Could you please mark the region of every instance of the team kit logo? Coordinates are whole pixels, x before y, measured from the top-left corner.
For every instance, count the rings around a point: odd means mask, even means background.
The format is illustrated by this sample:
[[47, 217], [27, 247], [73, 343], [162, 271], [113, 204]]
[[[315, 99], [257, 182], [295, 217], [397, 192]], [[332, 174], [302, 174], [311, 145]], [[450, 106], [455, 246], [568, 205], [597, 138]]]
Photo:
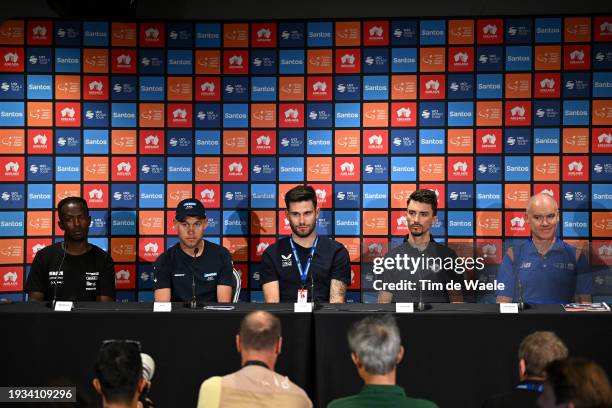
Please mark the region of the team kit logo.
[[[374, 260], [402, 241], [409, 230], [405, 209], [409, 194], [420, 187], [435, 191], [439, 200], [438, 223], [431, 227], [435, 237], [449, 242], [465, 240], [476, 248], [487, 266], [501, 263], [504, 239], [525, 239], [531, 234], [524, 210], [530, 195], [541, 191], [552, 195], [560, 202], [560, 237], [594, 245], [602, 262], [609, 261], [612, 235], [612, 199], [605, 189], [612, 180], [612, 16], [452, 19], [386, 19], [345, 21], [191, 22], [83, 22], [77, 26], [50, 20], [8, 20], [0, 23], [0, 270], [0, 291], [22, 300], [25, 274], [36, 253], [63, 233], [56, 226], [55, 204], [64, 197], [78, 195], [86, 199], [92, 211], [91, 240], [114, 256], [116, 282], [122, 300], [151, 299], [149, 265], [177, 240], [172, 221], [177, 203], [190, 196], [203, 202], [210, 220], [206, 238], [230, 248], [236, 267], [253, 278], [265, 248], [291, 232], [284, 210], [284, 194], [297, 183], [314, 185], [322, 212], [316, 232], [333, 237], [348, 248], [356, 271], [350, 293], [372, 286]], [[242, 292], [246, 300], [259, 295], [257, 285]], [[283, 254], [282, 267], [295, 267], [291, 255]]]

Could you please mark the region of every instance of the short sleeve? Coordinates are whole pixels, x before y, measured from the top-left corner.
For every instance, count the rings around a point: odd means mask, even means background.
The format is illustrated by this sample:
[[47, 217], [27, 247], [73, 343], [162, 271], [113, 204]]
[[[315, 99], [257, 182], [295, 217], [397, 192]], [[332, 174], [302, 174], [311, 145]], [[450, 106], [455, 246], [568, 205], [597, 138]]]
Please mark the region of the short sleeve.
[[154, 290], [166, 288], [171, 288], [171, 277], [170, 272], [171, 266], [169, 263], [169, 259], [168, 253], [174, 249], [170, 248], [159, 256], [154, 264], [153, 269], [153, 274]]
[[260, 269], [261, 283], [262, 285], [271, 282], [279, 280], [279, 276], [275, 267], [275, 265], [269, 250], [265, 250], [262, 256], [261, 271]]
[[497, 277], [498, 285], [503, 284], [505, 289], [498, 289], [496, 293], [497, 296], [503, 296], [507, 297], [514, 298], [515, 288], [515, 279], [513, 271], [513, 263], [508, 254], [506, 254], [503, 259], [497, 273]]
[[26, 283], [25, 291], [28, 293], [35, 292], [41, 292], [46, 294], [49, 284], [48, 271], [44, 259], [44, 255], [47, 251], [42, 250], [38, 252], [35, 257], [31, 266], [27, 282]]
[[590, 267], [587, 258], [583, 252], [579, 257], [577, 263], [577, 267], [576, 288], [575, 293], [578, 295], [588, 295], [592, 293], [592, 286], [593, 282]]
[[114, 262], [111, 256], [105, 252], [101, 250], [102, 257], [104, 255], [104, 260], [103, 267], [101, 273], [102, 274], [98, 294], [100, 296], [107, 296], [115, 298], [115, 279]]
[[219, 272], [218, 284], [221, 285], [233, 286], [233, 263], [231, 255], [227, 249], [223, 247], [220, 247], [221, 255], [221, 263], [222, 261], [221, 269]]
[[342, 245], [335, 253], [334, 258], [332, 262], [331, 279], [335, 279], [343, 282], [348, 285], [352, 284], [351, 283], [351, 278], [350, 261], [349, 254], [346, 248]]

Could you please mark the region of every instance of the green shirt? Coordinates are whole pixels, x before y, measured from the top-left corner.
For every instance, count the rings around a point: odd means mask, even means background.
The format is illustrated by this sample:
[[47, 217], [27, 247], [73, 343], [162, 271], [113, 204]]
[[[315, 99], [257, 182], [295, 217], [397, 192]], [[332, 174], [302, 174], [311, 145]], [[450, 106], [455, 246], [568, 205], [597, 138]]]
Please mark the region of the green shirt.
[[421, 399], [416, 399], [407, 397], [402, 387], [395, 385], [365, 385], [359, 394], [335, 400], [328, 404], [327, 408], [373, 408], [371, 407], [382, 408], [438, 408], [436, 404], [430, 401]]

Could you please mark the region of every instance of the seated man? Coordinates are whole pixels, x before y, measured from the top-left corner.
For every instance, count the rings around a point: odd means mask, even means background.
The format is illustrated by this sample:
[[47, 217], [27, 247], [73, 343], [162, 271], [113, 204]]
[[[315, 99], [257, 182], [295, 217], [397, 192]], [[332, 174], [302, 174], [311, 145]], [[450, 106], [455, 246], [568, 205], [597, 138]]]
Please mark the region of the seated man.
[[316, 225], [320, 210], [317, 206], [317, 197], [314, 189], [310, 186], [298, 185], [285, 194], [286, 213], [292, 232], [290, 237], [280, 239], [265, 250], [262, 257], [261, 278], [265, 301], [269, 303], [288, 302], [297, 302], [299, 297], [305, 300], [319, 302], [344, 303], [347, 286], [351, 280], [349, 253], [344, 246], [336, 241], [316, 234]]
[[559, 304], [572, 302], [591, 303], [592, 277], [585, 253], [555, 237], [559, 220], [558, 204], [550, 194], [540, 193], [531, 197], [527, 206], [526, 214], [531, 231], [531, 238], [527, 243], [509, 248], [497, 273], [498, 283], [504, 283], [504, 289], [497, 291], [497, 303], [514, 302]]
[[233, 265], [231, 255], [227, 249], [210, 241], [202, 239], [208, 223], [204, 207], [198, 199], [185, 199], [177, 206], [174, 224], [180, 241], [159, 256], [154, 266], [154, 296], [156, 302], [182, 301], [186, 302], [192, 299], [192, 283], [195, 278], [197, 302], [231, 302], [232, 297], [233, 273]]
[[103, 407], [124, 408], [135, 408], [142, 407], [139, 403], [140, 396], [146, 386], [146, 382], [142, 375], [142, 362], [139, 343], [127, 340], [112, 340], [104, 342], [99, 351], [95, 367], [95, 377], [92, 382], [97, 393], [102, 397]]
[[312, 404], [306, 393], [286, 377], [277, 374], [274, 370], [275, 365], [282, 346], [281, 323], [279, 319], [268, 312], [256, 311], [248, 314], [242, 320], [239, 333], [236, 337], [236, 347], [241, 356], [241, 363], [242, 369], [234, 373], [221, 377], [212, 377], [204, 381], [200, 387], [197, 408], [240, 407], [278, 408], [282, 407], [303, 408], [311, 408]]
[[66, 197], [59, 202], [57, 208], [59, 228], [64, 232], [64, 241], [46, 247], [38, 251], [33, 261], [26, 285], [25, 290], [29, 295], [30, 300], [38, 301], [47, 300], [80, 301], [113, 301], [115, 293], [115, 276], [113, 260], [104, 250], [88, 242], [88, 235], [91, 219], [86, 201], [80, 197]]
[[437, 408], [436, 404], [427, 400], [417, 399], [407, 397], [402, 387], [396, 384], [396, 376], [397, 366], [404, 356], [404, 349], [401, 343], [400, 333], [394, 318], [388, 315], [367, 317], [355, 323], [348, 332], [348, 341], [352, 360], [356, 367], [358, 374], [364, 380], [365, 385], [359, 394], [335, 400], [330, 403], [327, 408], [358, 408], [362, 407], [391, 408]]
[[607, 408], [612, 407], [612, 388], [604, 370], [597, 364], [588, 360], [579, 358], [571, 358], [552, 362], [546, 369], [546, 379], [543, 392], [538, 401], [538, 408], [557, 408], [561, 407], [574, 408]]
[[568, 350], [562, 341], [553, 332], [539, 331], [530, 334], [524, 338], [519, 347], [518, 354], [518, 369], [520, 382], [514, 390], [491, 397], [483, 403], [483, 408], [511, 408], [534, 407], [542, 391], [545, 374], [545, 369], [548, 364], [554, 361], [567, 358]]
[[[409, 231], [408, 239], [402, 244], [389, 251], [383, 258], [402, 258], [406, 256], [417, 261], [422, 260], [416, 270], [395, 267], [383, 270], [381, 288], [374, 286], [378, 293], [378, 303], [403, 302], [415, 302], [419, 301], [443, 303], [448, 302], [463, 302], [462, 290], [447, 290], [446, 284], [451, 281], [460, 282], [463, 286], [464, 275], [455, 271], [445, 259], [456, 259], [457, 255], [454, 250], [435, 242], [432, 237], [430, 231], [432, 224], [437, 223], [437, 198], [435, 192], [427, 189], [413, 191], [407, 201], [407, 211], [406, 215]], [[409, 290], [391, 290], [389, 284], [394, 285], [403, 281], [410, 281], [415, 285]], [[443, 285], [441, 290], [432, 285], [424, 290], [420, 281], [428, 281], [432, 283]]]

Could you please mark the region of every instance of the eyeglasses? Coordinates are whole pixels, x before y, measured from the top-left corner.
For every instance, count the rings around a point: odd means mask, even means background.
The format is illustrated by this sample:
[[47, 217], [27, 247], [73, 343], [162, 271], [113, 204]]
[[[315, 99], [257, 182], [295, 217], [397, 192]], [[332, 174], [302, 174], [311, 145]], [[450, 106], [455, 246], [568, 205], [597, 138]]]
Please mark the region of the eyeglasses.
[[113, 339], [109, 339], [103, 341], [101, 348], [107, 347], [113, 344], [123, 344], [133, 346], [137, 348], [138, 352], [141, 352], [141, 344], [139, 341], [126, 339], [124, 340]]

